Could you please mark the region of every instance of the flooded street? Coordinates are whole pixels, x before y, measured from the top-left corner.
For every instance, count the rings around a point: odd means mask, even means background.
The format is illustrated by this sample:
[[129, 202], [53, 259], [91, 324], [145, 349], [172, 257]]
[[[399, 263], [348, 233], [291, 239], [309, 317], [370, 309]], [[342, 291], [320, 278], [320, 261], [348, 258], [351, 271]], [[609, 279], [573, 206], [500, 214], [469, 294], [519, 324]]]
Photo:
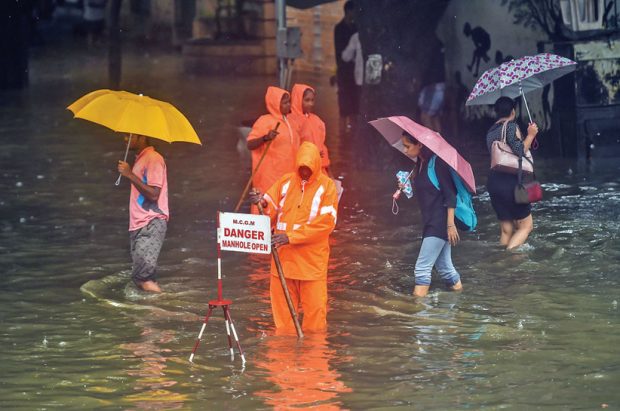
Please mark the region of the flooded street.
[[224, 296], [234, 301], [231, 310], [248, 363], [242, 369], [239, 357], [230, 362], [222, 313], [213, 314], [193, 365], [187, 361], [208, 305], [216, 295], [216, 210], [232, 211], [249, 175], [249, 163], [237, 152], [239, 122], [263, 114], [265, 86], [276, 81], [270, 78], [192, 77], [183, 74], [181, 56], [147, 51], [124, 52], [122, 89], [173, 102], [193, 124], [204, 146], [156, 143], [168, 163], [171, 219], [160, 259], [159, 278], [165, 293], [159, 296], [141, 294], [131, 283], [127, 227], [129, 186], [125, 180], [115, 188], [116, 164], [125, 150], [121, 137], [100, 126], [74, 119], [65, 107], [87, 92], [108, 86], [105, 50], [49, 49], [34, 51], [30, 89], [0, 95], [1, 176], [0, 183], [0, 365], [0, 409], [269, 409], [273, 408], [362, 409], [601, 409], [620, 409], [620, 284], [620, 165], [617, 159], [587, 165], [570, 160], [537, 160], [538, 177], [544, 183], [545, 199], [534, 206], [535, 231], [520, 252], [504, 252], [497, 244], [499, 231], [485, 186], [487, 153], [464, 153], [474, 164], [479, 191], [475, 204], [479, 220], [478, 232], [461, 235], [462, 242], [453, 250], [454, 264], [463, 276], [464, 292], [456, 295], [436, 286], [423, 304], [412, 301], [413, 269], [421, 241], [420, 216], [415, 202], [401, 199], [399, 216], [390, 213], [397, 165], [361, 167], [352, 142], [338, 136], [336, 95], [327, 78], [305, 80], [318, 87], [318, 114], [326, 121], [334, 172], [343, 177], [344, 193], [334, 234], [328, 280], [329, 306], [327, 335], [310, 335], [298, 342], [295, 337], [275, 336], [269, 303], [268, 258], [224, 252]]

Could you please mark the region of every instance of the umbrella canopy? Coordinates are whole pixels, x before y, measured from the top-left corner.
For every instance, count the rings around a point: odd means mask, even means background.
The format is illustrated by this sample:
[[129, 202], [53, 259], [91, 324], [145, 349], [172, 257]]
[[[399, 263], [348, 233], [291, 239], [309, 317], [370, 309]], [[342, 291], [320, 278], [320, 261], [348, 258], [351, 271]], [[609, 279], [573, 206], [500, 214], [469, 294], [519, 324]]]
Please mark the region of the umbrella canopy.
[[74, 117], [84, 119], [105, 126], [117, 132], [138, 134], [159, 139], [168, 142], [185, 142], [202, 145], [195, 131], [185, 116], [171, 104], [142, 95], [138, 95], [124, 91], [117, 91], [102, 89], [87, 94], [76, 101], [67, 108], [74, 113]]
[[533, 56], [527, 56], [504, 63], [483, 73], [476, 83], [465, 105], [475, 105], [494, 104], [498, 98], [503, 96], [514, 98], [528, 92], [545, 86], [558, 78], [575, 70], [576, 62], [563, 57], [547, 53], [543, 53]]
[[459, 174], [469, 191], [475, 194], [476, 190], [475, 180], [471, 165], [438, 133], [417, 123], [405, 116], [393, 116], [368, 122], [377, 129], [388, 142], [391, 145], [402, 153], [404, 148], [401, 140], [403, 131], [408, 133], [443, 160]]

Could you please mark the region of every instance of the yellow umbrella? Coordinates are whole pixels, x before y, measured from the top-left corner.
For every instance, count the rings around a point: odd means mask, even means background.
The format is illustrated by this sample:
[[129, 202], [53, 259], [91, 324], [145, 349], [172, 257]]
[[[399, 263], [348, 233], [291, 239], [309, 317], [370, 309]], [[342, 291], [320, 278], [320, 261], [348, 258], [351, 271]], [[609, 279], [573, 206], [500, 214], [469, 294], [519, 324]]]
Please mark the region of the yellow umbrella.
[[[100, 89], [87, 94], [76, 101], [67, 108], [73, 112], [75, 118], [81, 118], [107, 127], [117, 132], [130, 133], [130, 139], [132, 134], [137, 134], [155, 138], [168, 142], [184, 142], [202, 145], [195, 131], [185, 116], [171, 104], [145, 96], [123, 91], [116, 91], [105, 89]], [[129, 141], [124, 155], [124, 162], [128, 159]], [[115, 184], [119, 185], [121, 177], [119, 176]]]
[[74, 117], [84, 119], [105, 126], [117, 132], [138, 134], [159, 139], [168, 142], [185, 142], [202, 145], [195, 131], [185, 116], [171, 104], [142, 95], [138, 95], [124, 91], [117, 91], [102, 89], [87, 94], [76, 101], [67, 108], [74, 113]]

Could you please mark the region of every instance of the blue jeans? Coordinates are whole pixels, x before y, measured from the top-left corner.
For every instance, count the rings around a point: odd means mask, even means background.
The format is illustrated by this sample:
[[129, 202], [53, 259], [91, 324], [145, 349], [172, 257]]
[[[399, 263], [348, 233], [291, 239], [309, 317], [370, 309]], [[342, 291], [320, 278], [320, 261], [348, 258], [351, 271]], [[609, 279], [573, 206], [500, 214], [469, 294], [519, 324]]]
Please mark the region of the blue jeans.
[[415, 285], [429, 286], [431, 282], [431, 273], [433, 266], [436, 266], [441, 278], [445, 283], [447, 287], [451, 287], [460, 281], [460, 276], [453, 265], [451, 257], [451, 246], [448, 241], [435, 237], [427, 237], [423, 239], [421, 247], [415, 267]]

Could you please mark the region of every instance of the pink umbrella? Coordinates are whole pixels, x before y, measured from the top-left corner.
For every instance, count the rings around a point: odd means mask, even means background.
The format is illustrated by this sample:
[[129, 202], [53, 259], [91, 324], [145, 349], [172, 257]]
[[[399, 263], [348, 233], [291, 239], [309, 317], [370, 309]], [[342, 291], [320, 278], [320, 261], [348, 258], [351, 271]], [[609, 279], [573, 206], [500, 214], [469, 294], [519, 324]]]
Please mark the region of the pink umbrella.
[[405, 116], [393, 116], [368, 122], [377, 129], [393, 148], [394, 147], [402, 153], [404, 148], [401, 140], [403, 131], [407, 132], [444, 161], [457, 172], [470, 192], [476, 194], [474, 175], [470, 164], [438, 133], [417, 123]]

